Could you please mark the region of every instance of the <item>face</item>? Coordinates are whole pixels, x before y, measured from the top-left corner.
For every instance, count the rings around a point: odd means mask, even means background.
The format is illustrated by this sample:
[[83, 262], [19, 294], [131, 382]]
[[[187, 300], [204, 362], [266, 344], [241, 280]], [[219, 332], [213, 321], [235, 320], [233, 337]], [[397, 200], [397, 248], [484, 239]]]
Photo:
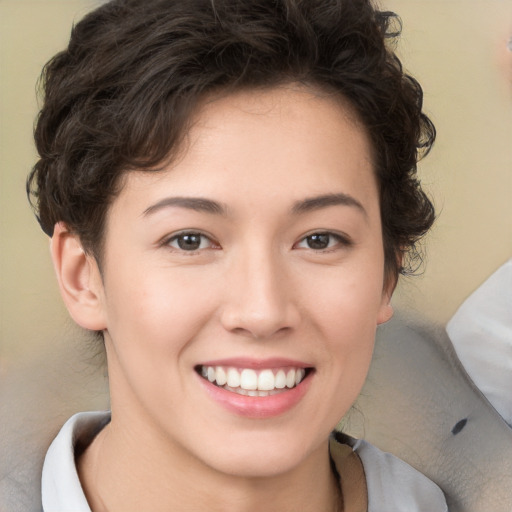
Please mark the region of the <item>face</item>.
[[326, 438], [358, 395], [369, 367], [377, 324], [390, 318], [389, 294], [384, 288], [384, 263], [378, 195], [367, 137], [350, 110], [334, 99], [292, 86], [265, 91], [239, 93], [206, 103], [197, 116], [180, 157], [161, 172], [127, 173], [122, 190], [108, 212], [101, 296], [112, 398], [113, 423], [132, 427], [137, 436], [157, 439], [175, 454], [223, 473], [260, 476], [286, 472], [326, 450]]

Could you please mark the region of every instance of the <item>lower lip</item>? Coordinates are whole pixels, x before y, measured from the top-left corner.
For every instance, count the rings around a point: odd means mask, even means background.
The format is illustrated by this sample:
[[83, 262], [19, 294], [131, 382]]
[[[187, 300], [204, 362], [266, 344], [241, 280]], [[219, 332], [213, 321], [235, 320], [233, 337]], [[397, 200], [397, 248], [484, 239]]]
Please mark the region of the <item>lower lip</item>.
[[244, 417], [256, 419], [263, 419], [275, 417], [283, 414], [298, 404], [308, 391], [314, 372], [310, 372], [301, 382], [300, 384], [290, 389], [277, 394], [263, 397], [253, 397], [242, 395], [228, 391], [220, 387], [215, 385], [198, 375], [201, 384], [212, 399], [231, 412]]

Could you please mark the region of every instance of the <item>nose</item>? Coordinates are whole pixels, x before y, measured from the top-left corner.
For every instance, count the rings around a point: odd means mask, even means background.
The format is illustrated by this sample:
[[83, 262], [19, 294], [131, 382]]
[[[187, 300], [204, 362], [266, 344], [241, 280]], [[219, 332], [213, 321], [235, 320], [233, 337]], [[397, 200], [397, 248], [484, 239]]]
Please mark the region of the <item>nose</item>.
[[258, 339], [265, 339], [294, 329], [299, 323], [300, 315], [295, 296], [292, 276], [290, 271], [278, 255], [272, 255], [267, 252], [260, 251], [240, 258], [228, 271], [229, 276], [226, 281], [226, 299], [221, 315], [221, 321], [225, 329], [243, 336]]

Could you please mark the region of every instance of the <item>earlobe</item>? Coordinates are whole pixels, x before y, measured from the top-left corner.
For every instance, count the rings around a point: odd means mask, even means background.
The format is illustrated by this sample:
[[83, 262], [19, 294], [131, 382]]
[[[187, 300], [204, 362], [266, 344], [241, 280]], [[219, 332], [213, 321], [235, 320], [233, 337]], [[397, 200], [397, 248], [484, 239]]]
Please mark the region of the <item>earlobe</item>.
[[84, 252], [78, 236], [70, 232], [64, 223], [60, 222], [55, 225], [54, 232], [51, 241], [51, 254], [61, 294], [65, 304], [71, 316], [77, 324], [84, 328], [97, 331], [106, 329], [106, 321], [104, 311], [103, 286], [97, 262], [93, 257]]
[[384, 323], [390, 320], [392, 317], [394, 313], [393, 307], [390, 302], [388, 302], [381, 305], [377, 319], [377, 324], [379, 325]]
[[[379, 325], [388, 322], [393, 317], [394, 311], [393, 307], [391, 304], [391, 299], [398, 283], [399, 274], [391, 271], [388, 268], [384, 273], [384, 283], [379, 312], [377, 318], [377, 325]], [[396, 253], [396, 268], [401, 270], [403, 261], [403, 251], [401, 250]]]
[[392, 307], [391, 303], [391, 299], [397, 283], [397, 279], [393, 279], [387, 281], [385, 285], [385, 289], [383, 290], [379, 312], [377, 318], [377, 325], [385, 323], [391, 319], [394, 313], [393, 305]]

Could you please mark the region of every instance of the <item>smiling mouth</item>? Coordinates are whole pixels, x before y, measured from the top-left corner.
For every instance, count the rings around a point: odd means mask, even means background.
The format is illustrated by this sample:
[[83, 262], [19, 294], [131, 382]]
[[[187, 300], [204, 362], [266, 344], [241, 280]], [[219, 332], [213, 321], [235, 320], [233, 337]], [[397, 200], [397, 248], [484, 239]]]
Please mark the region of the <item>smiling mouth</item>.
[[285, 392], [298, 386], [311, 372], [313, 368], [306, 368], [292, 367], [276, 369], [265, 369], [257, 370], [248, 368], [240, 369], [232, 367], [216, 366], [207, 366], [199, 365], [195, 369], [200, 376], [211, 383], [228, 391], [241, 395], [255, 397], [263, 397], [270, 396]]

